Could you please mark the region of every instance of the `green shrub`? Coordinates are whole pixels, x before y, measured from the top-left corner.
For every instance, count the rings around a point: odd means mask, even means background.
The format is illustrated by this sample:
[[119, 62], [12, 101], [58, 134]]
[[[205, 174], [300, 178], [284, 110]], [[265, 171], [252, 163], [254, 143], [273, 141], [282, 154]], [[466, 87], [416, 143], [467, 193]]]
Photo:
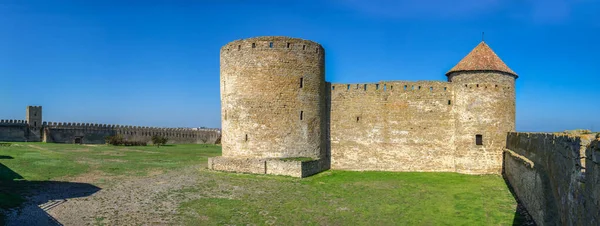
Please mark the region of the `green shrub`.
[[4, 143], [0, 142], [0, 146], [3, 146], [8, 147], [12, 145], [11, 143]]
[[165, 145], [168, 141], [168, 138], [163, 136], [155, 135], [154, 134], [151, 138], [152, 142], [155, 146], [160, 147], [161, 145]]
[[111, 136], [107, 136], [105, 139], [106, 144], [112, 145], [116, 146], [123, 145], [125, 140], [123, 136], [120, 134], [116, 134], [118, 135]]
[[106, 144], [107, 144], [115, 146], [121, 146], [119, 145], [126, 146], [147, 146], [147, 143], [143, 141], [131, 141], [125, 140], [123, 136], [120, 134], [116, 134], [118, 135], [110, 136], [109, 136], [105, 138]]

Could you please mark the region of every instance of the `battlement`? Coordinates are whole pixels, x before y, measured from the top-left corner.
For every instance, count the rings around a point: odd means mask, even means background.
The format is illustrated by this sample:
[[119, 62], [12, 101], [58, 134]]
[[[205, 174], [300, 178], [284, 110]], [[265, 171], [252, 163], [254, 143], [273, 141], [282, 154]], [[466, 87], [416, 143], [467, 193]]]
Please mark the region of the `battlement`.
[[319, 44], [315, 42], [308, 40], [301, 39], [282, 36], [263, 36], [254, 38], [242, 39], [233, 41], [225, 45], [221, 48], [221, 52], [250, 51], [270, 51], [280, 50], [287, 51], [301, 51], [307, 53], [324, 54], [324, 48]]
[[367, 92], [418, 92], [441, 93], [450, 92], [452, 89], [452, 84], [448, 82], [426, 81], [382, 81], [375, 83], [357, 83], [352, 84], [346, 83], [335, 83], [331, 84], [331, 88], [332, 92], [364, 91]]
[[215, 131], [220, 132], [219, 129], [206, 128], [206, 129], [179, 128], [172, 128], [150, 127], [142, 126], [120, 125], [103, 124], [89, 123], [62, 122], [43, 122], [43, 126], [46, 127], [56, 129], [80, 129], [103, 130], [132, 130], [159, 131], [172, 131], [185, 132], [208, 131]]
[[21, 126], [25, 126], [27, 125], [27, 121], [25, 120], [0, 120], [0, 125], [8, 125]]

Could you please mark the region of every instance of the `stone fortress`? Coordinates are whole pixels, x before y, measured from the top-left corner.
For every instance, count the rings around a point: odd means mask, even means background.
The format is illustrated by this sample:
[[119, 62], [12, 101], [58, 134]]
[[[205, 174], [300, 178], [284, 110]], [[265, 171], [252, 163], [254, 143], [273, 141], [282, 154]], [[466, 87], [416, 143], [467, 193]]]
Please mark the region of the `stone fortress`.
[[159, 135], [167, 137], [169, 144], [193, 143], [198, 144], [206, 143], [213, 144], [220, 142], [220, 129], [200, 129], [164, 128], [133, 126], [112, 125], [88, 123], [42, 122], [42, 106], [26, 106], [26, 120], [0, 120], [0, 141], [17, 142], [37, 142], [60, 143], [89, 144], [105, 144], [105, 137], [120, 134], [127, 140], [134, 141], [144, 141], [149, 143], [153, 135]]
[[208, 167], [213, 170], [306, 177], [328, 169], [371, 171], [451, 172], [470, 174], [502, 174], [514, 193], [538, 225], [600, 225], [600, 135], [589, 132], [576, 134], [558, 133], [515, 133], [515, 81], [518, 77], [494, 52], [486, 43], [482, 42], [446, 73], [448, 81], [383, 81], [375, 83], [345, 84], [332, 84], [325, 81], [325, 50], [320, 44], [311, 41], [286, 37], [257, 37], [230, 42], [221, 48], [220, 80], [222, 111], [222, 156], [208, 159]]
[[447, 72], [448, 81], [383, 81], [375, 83], [345, 84], [332, 84], [325, 81], [325, 49], [317, 43], [301, 39], [285, 37], [259, 37], [230, 42], [221, 48], [221, 60], [222, 144], [222, 156], [210, 159], [209, 167], [216, 170], [299, 176], [307, 176], [327, 169], [387, 171], [452, 172], [471, 174], [501, 173], [502, 167], [502, 156], [508, 133], [515, 130], [515, 81], [518, 77], [492, 50], [486, 43], [482, 42], [454, 67]]

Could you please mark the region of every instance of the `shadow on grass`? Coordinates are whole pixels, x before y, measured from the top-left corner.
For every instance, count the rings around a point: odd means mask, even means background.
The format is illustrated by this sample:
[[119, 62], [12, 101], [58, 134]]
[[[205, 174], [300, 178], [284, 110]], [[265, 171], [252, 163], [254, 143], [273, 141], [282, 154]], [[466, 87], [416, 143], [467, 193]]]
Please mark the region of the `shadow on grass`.
[[[20, 175], [4, 165], [0, 162], [0, 225], [63, 225], [46, 212], [47, 211], [73, 198], [90, 196], [101, 189], [91, 184], [81, 183], [76, 183], [57, 181], [27, 181]], [[14, 159], [10, 156], [0, 156], [0, 159]]]

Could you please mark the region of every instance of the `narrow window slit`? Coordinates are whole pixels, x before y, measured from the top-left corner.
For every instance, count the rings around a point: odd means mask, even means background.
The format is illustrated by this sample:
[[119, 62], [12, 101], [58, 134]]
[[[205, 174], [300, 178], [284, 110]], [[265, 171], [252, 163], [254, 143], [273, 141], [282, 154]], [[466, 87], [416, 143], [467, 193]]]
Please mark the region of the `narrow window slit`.
[[476, 145], [483, 145], [483, 136], [479, 134], [477, 135], [476, 136]]
[[301, 77], [300, 80], [300, 88], [303, 88], [303, 77]]
[[252, 48], [255, 48], [256, 47], [256, 43], [252, 43]]
[[303, 120], [303, 111], [300, 111], [300, 120]]
[[270, 42], [269, 45], [270, 48], [273, 48], [273, 42]]

